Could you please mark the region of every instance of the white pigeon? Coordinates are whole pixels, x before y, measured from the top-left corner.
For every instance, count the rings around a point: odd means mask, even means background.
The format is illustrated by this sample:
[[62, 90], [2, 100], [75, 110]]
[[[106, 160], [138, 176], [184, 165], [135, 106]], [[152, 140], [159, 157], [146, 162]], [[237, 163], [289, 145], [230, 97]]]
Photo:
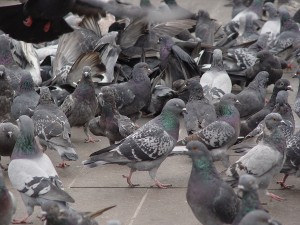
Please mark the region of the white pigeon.
[[18, 124], [20, 128], [20, 134], [17, 139], [11, 158], [12, 160], [9, 165], [8, 170], [9, 178], [14, 188], [17, 189], [20, 193], [27, 210], [27, 214], [22, 220], [13, 220], [14, 223], [28, 223], [27, 220], [33, 212], [35, 206], [39, 206], [43, 207], [44, 204], [50, 201], [55, 201], [62, 207], [66, 207], [67, 202], [74, 202], [72, 197], [62, 189], [62, 183], [59, 179], [58, 175], [51, 161], [47, 155], [43, 153], [42, 149], [34, 135], [34, 125], [32, 119], [25, 115], [22, 115], [18, 120]]
[[202, 76], [200, 80], [200, 84], [202, 85], [205, 95], [209, 100], [219, 99], [225, 94], [231, 93], [232, 87], [232, 83], [230, 78], [228, 74], [224, 68], [222, 57], [222, 51], [219, 49], [215, 49], [213, 53], [213, 59], [212, 64], [210, 70], [206, 71]]

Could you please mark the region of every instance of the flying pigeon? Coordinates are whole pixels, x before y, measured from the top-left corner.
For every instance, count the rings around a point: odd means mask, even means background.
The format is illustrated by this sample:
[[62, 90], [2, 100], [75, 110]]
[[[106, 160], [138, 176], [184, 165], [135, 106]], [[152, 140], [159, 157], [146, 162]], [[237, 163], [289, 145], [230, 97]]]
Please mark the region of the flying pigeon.
[[179, 135], [179, 123], [180, 115], [185, 109], [185, 105], [183, 101], [175, 98], [168, 101], [162, 111], [160, 115], [156, 117], [141, 127], [132, 134], [123, 140], [116, 148], [109, 152], [104, 153], [100, 150], [91, 154], [88, 160], [83, 161], [83, 164], [92, 167], [99, 165], [115, 163], [116, 164], [127, 165], [130, 169], [129, 176], [122, 176], [127, 179], [127, 182], [131, 188], [137, 186], [131, 182], [132, 173], [136, 171], [148, 171], [151, 178], [155, 183], [156, 186], [160, 188], [166, 188], [171, 185], [163, 184], [156, 178], [156, 173], [160, 165], [166, 158], [175, 146]]
[[210, 153], [205, 146], [205, 145], [197, 141], [192, 141], [187, 144], [188, 154], [192, 159], [193, 162], [192, 169], [188, 184], [186, 196], [189, 205], [195, 216], [201, 224], [212, 225], [231, 224], [233, 221], [239, 209], [239, 200], [232, 188], [222, 180], [213, 163], [213, 161]]
[[75, 126], [79, 127], [82, 126], [84, 127], [84, 131], [87, 136], [86, 142], [96, 142], [90, 136], [88, 132], [88, 125], [90, 120], [94, 118], [97, 108], [97, 102], [94, 85], [91, 78], [91, 68], [88, 66], [83, 67], [82, 78], [75, 90], [75, 91], [66, 98], [60, 108], [65, 114], [67, 116], [69, 123], [71, 127]]
[[39, 104], [35, 110], [33, 114], [32, 119], [34, 123], [35, 133], [40, 139], [40, 142], [42, 146], [44, 145], [46, 149], [48, 148], [57, 151], [63, 161], [58, 167], [64, 168], [67, 165], [65, 161], [74, 161], [78, 159], [78, 156], [75, 151], [70, 139], [71, 135], [71, 128], [67, 118], [65, 115], [54, 102], [48, 87], [40, 87], [40, 97]]
[[18, 123], [20, 130], [20, 134], [17, 139], [11, 158], [12, 160], [9, 165], [8, 170], [8, 176], [14, 188], [20, 192], [28, 214], [22, 219], [12, 221], [15, 223], [28, 223], [28, 218], [33, 214], [34, 206], [41, 206], [49, 201], [55, 201], [63, 207], [67, 207], [66, 202], [74, 202], [73, 198], [66, 192], [62, 188], [62, 183], [59, 179], [58, 175], [51, 161], [47, 155], [43, 153], [42, 149], [37, 139], [34, 134], [34, 125], [32, 119], [25, 115], [23, 115], [18, 119]]

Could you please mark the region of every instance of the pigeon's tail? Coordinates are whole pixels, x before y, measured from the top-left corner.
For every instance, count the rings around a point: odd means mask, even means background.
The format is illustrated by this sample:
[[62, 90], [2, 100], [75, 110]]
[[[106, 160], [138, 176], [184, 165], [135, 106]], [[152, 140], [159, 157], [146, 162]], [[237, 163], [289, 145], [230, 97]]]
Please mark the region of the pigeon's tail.
[[232, 187], [235, 188], [233, 187], [237, 187], [238, 183], [238, 180], [233, 177], [227, 177], [229, 176], [225, 177], [224, 176], [223, 180]]
[[95, 167], [99, 165], [112, 164], [118, 164], [123, 165], [132, 162], [132, 161], [121, 155], [116, 151], [110, 151], [112, 152], [107, 152], [99, 155], [89, 156], [91, 157], [87, 160], [83, 161], [83, 165], [85, 165], [91, 168]]
[[187, 155], [188, 149], [184, 146], [175, 146], [175, 147], [172, 151], [168, 156], [183, 155]]
[[108, 164], [108, 162], [102, 161], [96, 161], [92, 159], [87, 159], [89, 160], [85, 160], [81, 163], [84, 165], [90, 168], [92, 168], [102, 165]]
[[66, 147], [58, 145], [52, 144], [50, 144], [50, 147], [58, 152], [62, 160], [67, 161], [74, 161], [78, 160], [78, 156], [74, 149], [75, 148], [70, 147]]

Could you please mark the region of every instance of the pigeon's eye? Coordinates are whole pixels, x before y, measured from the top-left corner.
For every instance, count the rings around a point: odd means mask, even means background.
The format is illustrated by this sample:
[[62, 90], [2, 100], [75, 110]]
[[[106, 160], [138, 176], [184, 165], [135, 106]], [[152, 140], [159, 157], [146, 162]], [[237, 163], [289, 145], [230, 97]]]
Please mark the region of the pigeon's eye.
[[176, 103], [176, 107], [179, 107], [178, 103], [177, 105]]

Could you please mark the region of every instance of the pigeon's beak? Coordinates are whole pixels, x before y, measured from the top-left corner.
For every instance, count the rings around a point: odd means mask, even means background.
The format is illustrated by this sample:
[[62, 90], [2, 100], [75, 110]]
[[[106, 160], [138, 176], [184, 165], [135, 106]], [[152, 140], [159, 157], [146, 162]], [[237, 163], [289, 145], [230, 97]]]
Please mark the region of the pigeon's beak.
[[89, 76], [89, 72], [84, 72], [84, 77], [88, 77]]
[[238, 191], [237, 189], [237, 194], [239, 198], [243, 198], [243, 196], [245, 188], [243, 185], [238, 185], [237, 187]]
[[186, 108], [183, 108], [182, 111], [182, 113], [187, 114], [187, 112]]
[[10, 139], [12, 136], [12, 132], [10, 130], [9, 132], [7, 132]]
[[149, 75], [153, 72], [149, 67], [147, 71], [148, 72], [148, 76]]
[[290, 84], [287, 88], [287, 90], [293, 91], [293, 89], [291, 85]]
[[288, 124], [283, 120], [280, 121], [281, 125], [288, 126]]
[[20, 127], [20, 120], [18, 119], [16, 120], [18, 127]]
[[240, 101], [238, 100], [237, 99], [235, 103], [238, 105], [241, 105]]
[[0, 71], [0, 76], [2, 77], [4, 73], [3, 71]]

